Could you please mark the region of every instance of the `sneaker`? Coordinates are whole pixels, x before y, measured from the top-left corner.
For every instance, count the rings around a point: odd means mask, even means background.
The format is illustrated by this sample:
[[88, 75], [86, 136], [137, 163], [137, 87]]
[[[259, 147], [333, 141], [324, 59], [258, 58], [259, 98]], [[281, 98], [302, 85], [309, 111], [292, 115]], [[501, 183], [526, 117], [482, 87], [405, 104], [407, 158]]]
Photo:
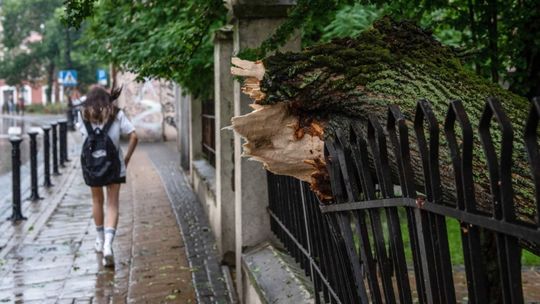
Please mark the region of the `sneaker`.
[[104, 252], [103, 251], [103, 240], [99, 238], [96, 238], [95, 245], [95, 252], [100, 253]]
[[103, 266], [108, 267], [114, 267], [114, 255], [113, 253], [112, 246], [104, 246], [103, 251], [103, 261], [102, 259]]

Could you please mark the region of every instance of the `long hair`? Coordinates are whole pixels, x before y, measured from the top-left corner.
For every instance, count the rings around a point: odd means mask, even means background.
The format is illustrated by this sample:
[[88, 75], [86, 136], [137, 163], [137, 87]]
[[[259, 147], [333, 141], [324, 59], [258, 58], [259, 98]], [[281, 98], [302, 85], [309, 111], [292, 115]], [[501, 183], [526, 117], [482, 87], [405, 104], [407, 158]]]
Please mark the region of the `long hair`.
[[102, 124], [112, 118], [115, 117], [119, 109], [115, 106], [114, 101], [121, 95], [122, 88], [112, 88], [110, 93], [104, 88], [100, 86], [95, 86], [91, 88], [83, 105], [82, 116], [83, 119], [95, 124]]

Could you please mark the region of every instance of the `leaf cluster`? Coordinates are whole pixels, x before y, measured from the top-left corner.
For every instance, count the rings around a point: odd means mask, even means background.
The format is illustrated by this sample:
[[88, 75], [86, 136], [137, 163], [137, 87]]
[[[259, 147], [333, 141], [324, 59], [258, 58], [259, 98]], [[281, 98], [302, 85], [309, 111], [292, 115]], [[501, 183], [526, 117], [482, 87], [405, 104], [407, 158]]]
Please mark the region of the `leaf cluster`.
[[[536, 0], [317, 0], [296, 0], [296, 6], [289, 11], [288, 18], [274, 34], [257, 48], [244, 50], [239, 55], [244, 58], [253, 60], [263, 58], [280, 47], [297, 31], [302, 30], [303, 45], [307, 46], [336, 37], [356, 35], [368, 27], [379, 16], [388, 15], [397, 20], [411, 20], [431, 30], [444, 43], [461, 50], [468, 65], [480, 75], [503, 83], [516, 93], [529, 96], [540, 93], [540, 31], [539, 27], [540, 7]], [[89, 50], [101, 59], [114, 63], [143, 77], [158, 77], [174, 80], [196, 94], [201, 94], [208, 89], [211, 79], [212, 58], [210, 37], [213, 30], [225, 22], [225, 10], [221, 0], [153, 0], [65, 0], [67, 21], [74, 26], [80, 26], [83, 19], [90, 15], [90, 29], [87, 34]], [[194, 76], [207, 80], [207, 84], [193, 81]]]
[[353, 36], [367, 27], [379, 16], [388, 15], [397, 20], [411, 20], [425, 28], [431, 29], [436, 37], [446, 44], [462, 50], [467, 56], [467, 64], [483, 77], [492, 78], [494, 82], [499, 82], [519, 94], [531, 97], [540, 94], [540, 10], [537, 0], [412, 0], [298, 0], [296, 7], [289, 12], [289, 18], [275, 34], [256, 49], [243, 51], [242, 55], [249, 59], [265, 57], [269, 51], [275, 50], [287, 40], [296, 28], [304, 27], [305, 46], [322, 41], [327, 41], [334, 37]]
[[[58, 72], [62, 69], [76, 69], [79, 73], [79, 82], [83, 91], [86, 84], [95, 83], [95, 69], [100, 64], [82, 55], [81, 51], [86, 46], [77, 44], [81, 30], [70, 29], [61, 21], [65, 19], [62, 0], [5, 0], [2, 4], [2, 25], [4, 29], [2, 43], [5, 47], [3, 57], [0, 63], [0, 77], [4, 79], [8, 85], [17, 86], [27, 81], [32, 83], [39, 82], [47, 82], [51, 88]], [[28, 37], [33, 34], [37, 37], [42, 36], [39, 41], [29, 41]]]
[[[212, 60], [212, 51], [211, 34], [212, 30], [222, 25], [225, 20], [226, 11], [221, 0], [213, 0], [209, 1], [201, 0], [179, 1], [175, 0], [143, 1], [119, 0], [102, 0], [95, 4], [93, 14], [88, 20], [88, 27], [84, 33], [83, 42], [86, 46], [88, 51], [97, 59], [112, 63], [127, 71], [136, 73], [139, 78], [153, 77], [176, 81], [196, 95], [211, 93]], [[78, 16], [85, 12], [72, 12], [70, 16]], [[195, 75], [199, 81], [193, 80]]]

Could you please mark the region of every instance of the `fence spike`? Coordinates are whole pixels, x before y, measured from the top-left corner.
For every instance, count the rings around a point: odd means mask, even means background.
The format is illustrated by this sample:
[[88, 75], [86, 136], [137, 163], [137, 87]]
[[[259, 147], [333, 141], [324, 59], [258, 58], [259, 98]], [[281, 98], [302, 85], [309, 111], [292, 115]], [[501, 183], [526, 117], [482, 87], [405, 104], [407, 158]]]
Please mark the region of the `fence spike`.
[[537, 225], [540, 229], [540, 160], [538, 144], [538, 132], [537, 132], [540, 116], [540, 98], [538, 97], [533, 98], [531, 107], [524, 132], [524, 140], [532, 176], [534, 181], [536, 205], [536, 219]]

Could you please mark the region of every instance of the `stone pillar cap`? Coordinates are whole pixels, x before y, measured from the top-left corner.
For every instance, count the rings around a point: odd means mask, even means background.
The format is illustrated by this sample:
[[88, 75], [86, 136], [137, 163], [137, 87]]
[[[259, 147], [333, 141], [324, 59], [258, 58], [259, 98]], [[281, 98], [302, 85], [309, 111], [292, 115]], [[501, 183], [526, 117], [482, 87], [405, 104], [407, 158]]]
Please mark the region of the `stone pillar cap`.
[[232, 8], [234, 17], [242, 19], [259, 18], [283, 18], [288, 16], [288, 9], [296, 5], [296, 0], [228, 0], [228, 6]]
[[8, 135], [13, 136], [20, 136], [22, 133], [22, 129], [19, 127], [9, 127], [8, 131]]
[[9, 139], [10, 142], [13, 143], [20, 143], [23, 139], [21, 137], [17, 136], [10, 136]]
[[43, 130], [47, 131], [51, 129], [51, 125], [43, 125], [42, 128]]
[[232, 40], [233, 38], [233, 26], [231, 25], [225, 25], [214, 32], [214, 41], [225, 40]]
[[33, 127], [29, 129], [28, 134], [41, 134], [44, 132], [40, 129], [42, 128], [35, 127]]

